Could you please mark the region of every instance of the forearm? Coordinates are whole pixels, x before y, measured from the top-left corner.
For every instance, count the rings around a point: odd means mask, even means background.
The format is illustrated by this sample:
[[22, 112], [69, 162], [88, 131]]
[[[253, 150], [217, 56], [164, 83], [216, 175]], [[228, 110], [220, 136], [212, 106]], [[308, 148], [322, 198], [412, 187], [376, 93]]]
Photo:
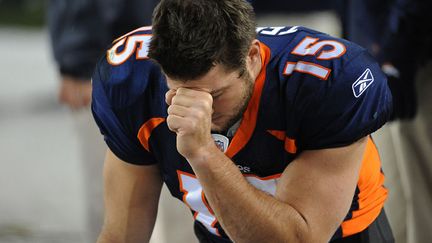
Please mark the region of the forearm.
[[[146, 218], [145, 212], [140, 212], [139, 211], [124, 212], [127, 217], [128, 218], [123, 221], [112, 222], [104, 225], [98, 239], [97, 243], [134, 243], [149, 242], [154, 226], [155, 218], [153, 215], [149, 215]], [[140, 215], [138, 217], [134, 215]]]
[[[206, 197], [220, 223], [231, 239], [237, 242], [267, 242], [270, 238], [272, 242], [302, 242], [309, 241], [304, 237], [308, 235], [308, 227], [306, 222], [298, 211], [289, 205], [276, 199], [276, 198], [257, 189], [247, 182], [232, 161], [227, 158], [223, 153], [208, 153], [203, 157], [196, 159], [202, 161], [190, 161], [195, 173], [203, 187]], [[205, 161], [207, 163], [199, 163]]]
[[105, 158], [104, 170], [104, 195], [105, 215], [103, 228], [97, 243], [111, 243], [109, 242], [121, 243], [148, 242], [152, 232], [156, 218], [159, 198], [162, 184], [158, 165], [139, 166], [126, 163], [118, 158], [109, 149]]

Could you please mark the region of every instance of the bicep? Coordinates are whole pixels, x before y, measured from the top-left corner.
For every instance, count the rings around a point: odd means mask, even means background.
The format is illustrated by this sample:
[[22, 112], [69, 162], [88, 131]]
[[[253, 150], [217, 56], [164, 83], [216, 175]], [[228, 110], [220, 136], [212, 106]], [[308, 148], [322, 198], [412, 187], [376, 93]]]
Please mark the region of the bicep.
[[322, 242], [329, 241], [331, 237], [340, 225], [347, 214], [352, 202], [357, 183], [366, 142], [365, 137], [348, 146], [337, 148], [305, 151], [301, 153], [297, 159], [291, 162], [282, 175], [277, 187], [276, 198], [292, 206], [301, 214], [308, 226], [309, 235], [307, 237], [314, 242]]
[[126, 163], [117, 157], [108, 149], [105, 160], [104, 171], [104, 192], [105, 210], [104, 233], [108, 232], [111, 237], [125, 236], [133, 242], [135, 242], [133, 239], [140, 241], [149, 239], [153, 228], [157, 212], [158, 202], [162, 185], [162, 181], [159, 170], [158, 165], [139, 166]]

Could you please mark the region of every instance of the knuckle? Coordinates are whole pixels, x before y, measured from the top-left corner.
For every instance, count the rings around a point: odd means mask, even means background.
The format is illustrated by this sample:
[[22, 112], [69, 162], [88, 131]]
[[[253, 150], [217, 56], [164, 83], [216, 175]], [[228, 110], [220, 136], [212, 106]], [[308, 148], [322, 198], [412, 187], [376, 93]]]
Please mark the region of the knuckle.
[[203, 116], [204, 118], [204, 112], [202, 110], [198, 109], [194, 112], [196, 118], [201, 119]]
[[213, 97], [209, 94], [207, 94], [205, 101], [205, 103], [206, 107], [210, 107], [211, 109], [213, 102]]
[[168, 115], [166, 119], [168, 125], [169, 127], [172, 123], [173, 117], [172, 115]]
[[181, 87], [177, 89], [176, 93], [177, 95], [180, 94], [185, 94], [186, 90], [187, 89]]
[[165, 95], [165, 100], [167, 104], [170, 104], [171, 100], [170, 95], [169, 96], [168, 91]]
[[170, 116], [173, 112], [173, 105], [170, 105], [167, 110], [167, 112]]
[[179, 96], [178, 95], [174, 96], [171, 100], [171, 104], [177, 104], [179, 101]]
[[169, 115], [167, 118], [167, 124], [168, 128], [172, 131], [175, 129], [174, 126], [173, 120], [173, 116]]

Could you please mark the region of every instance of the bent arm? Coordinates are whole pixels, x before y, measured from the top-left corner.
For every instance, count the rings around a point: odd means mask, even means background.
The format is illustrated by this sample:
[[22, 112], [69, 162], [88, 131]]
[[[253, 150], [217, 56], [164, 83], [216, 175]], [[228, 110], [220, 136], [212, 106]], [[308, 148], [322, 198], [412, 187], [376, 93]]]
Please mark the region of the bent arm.
[[364, 138], [357, 142], [345, 147], [304, 152], [286, 168], [279, 180], [275, 196], [271, 196], [255, 188], [247, 182], [231, 160], [215, 150], [189, 161], [202, 185], [207, 198], [217, 218], [231, 239], [237, 242], [265, 242], [272, 238], [271, 242], [328, 242], [348, 212], [355, 191], [366, 142]]
[[138, 166], [127, 163], [118, 158], [108, 149], [105, 160], [104, 171], [104, 188], [105, 216], [103, 228], [97, 242], [100, 243], [121, 243], [148, 242], [151, 236], [157, 213], [158, 203], [162, 184], [162, 180], [157, 165], [143, 166]]

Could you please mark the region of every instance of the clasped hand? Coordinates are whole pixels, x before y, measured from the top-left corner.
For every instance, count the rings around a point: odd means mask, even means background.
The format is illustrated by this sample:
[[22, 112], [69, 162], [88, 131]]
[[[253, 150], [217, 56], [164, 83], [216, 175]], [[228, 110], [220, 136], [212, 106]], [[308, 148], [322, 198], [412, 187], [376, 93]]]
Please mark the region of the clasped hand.
[[184, 88], [179, 88], [175, 90], [169, 90], [166, 94], [166, 101], [169, 106], [168, 111], [167, 123], [169, 129], [177, 134], [177, 151], [190, 162], [191, 161], [201, 157], [208, 149], [212, 149], [215, 145], [211, 135], [212, 116], [213, 108], [212, 110], [213, 99], [209, 92], [199, 90]]

